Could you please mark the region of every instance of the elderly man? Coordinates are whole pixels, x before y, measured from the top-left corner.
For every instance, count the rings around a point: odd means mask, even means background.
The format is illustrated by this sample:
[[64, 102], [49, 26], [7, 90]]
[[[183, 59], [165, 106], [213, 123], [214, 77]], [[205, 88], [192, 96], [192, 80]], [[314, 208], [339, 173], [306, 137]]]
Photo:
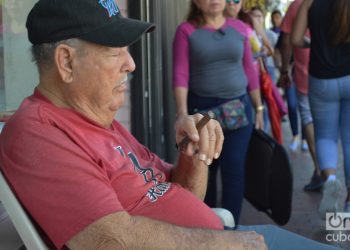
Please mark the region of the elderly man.
[[[208, 165], [220, 155], [223, 139], [222, 131], [216, 121], [211, 120], [199, 132], [195, 125], [202, 115], [188, 116], [176, 122], [176, 136], [178, 143], [185, 135], [189, 136], [190, 142], [186, 149], [179, 154], [178, 164], [174, 167], [164, 162], [142, 145], [113, 118], [123, 103], [126, 85], [127, 74], [136, 69], [127, 47], [145, 33], [154, 28], [151, 24], [122, 17], [114, 1], [82, 0], [39, 0], [28, 16], [27, 27], [34, 60], [38, 65], [40, 81], [32, 96], [25, 99], [14, 116], [9, 120], [1, 135], [0, 146], [0, 164], [4, 173], [21, 202], [38, 225], [46, 234], [56, 248], [89, 249], [266, 249], [263, 236], [252, 231], [224, 230], [220, 220], [202, 201], [206, 188]], [[274, 227], [255, 227], [254, 230], [267, 231], [271, 236], [265, 235], [275, 249], [287, 249], [290, 241], [305, 244], [310, 249], [322, 249], [322, 245]]]

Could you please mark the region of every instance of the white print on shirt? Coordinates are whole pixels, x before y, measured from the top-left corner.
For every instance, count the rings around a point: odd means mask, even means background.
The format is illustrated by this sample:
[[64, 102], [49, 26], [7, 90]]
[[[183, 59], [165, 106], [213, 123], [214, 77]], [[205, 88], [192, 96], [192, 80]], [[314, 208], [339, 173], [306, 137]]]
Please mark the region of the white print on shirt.
[[162, 179], [162, 175], [163, 174], [159, 173], [156, 175], [154, 175], [154, 172], [152, 168], [143, 168], [140, 164], [135, 155], [131, 152], [130, 153], [129, 151], [128, 156], [131, 160], [134, 166], [134, 170], [142, 175], [146, 183], [153, 182], [154, 182], [155, 185], [148, 190], [147, 195], [151, 202], [153, 202], [157, 201], [159, 197], [163, 196], [169, 189], [170, 187], [170, 183], [164, 182], [165, 183], [160, 183], [157, 181]]
[[118, 151], [119, 151], [119, 152], [125, 159], [125, 154], [121, 146], [117, 146], [113, 148]]
[[[146, 183], [154, 182], [154, 186], [149, 189], [146, 195], [150, 200], [151, 202], [155, 202], [159, 199], [158, 198], [163, 196], [169, 189], [171, 185], [170, 183], [166, 182], [158, 182], [163, 179], [163, 174], [159, 173], [155, 175], [153, 169], [151, 168], [145, 168], [141, 166], [136, 156], [131, 152], [128, 153], [128, 158], [130, 159], [134, 166], [134, 171], [142, 175], [145, 182]], [[125, 154], [124, 151], [121, 146], [117, 146], [113, 149], [117, 151], [125, 158]]]

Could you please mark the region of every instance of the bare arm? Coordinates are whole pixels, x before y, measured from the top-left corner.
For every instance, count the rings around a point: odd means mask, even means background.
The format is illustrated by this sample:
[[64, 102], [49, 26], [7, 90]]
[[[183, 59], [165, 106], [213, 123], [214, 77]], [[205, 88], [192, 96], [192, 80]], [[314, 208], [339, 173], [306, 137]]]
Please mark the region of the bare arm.
[[270, 56], [274, 55], [274, 49], [269, 40], [267, 36], [263, 26], [258, 22], [257, 23], [256, 19], [252, 18], [253, 27], [257, 34], [261, 36], [263, 44], [268, 51], [268, 55]]
[[283, 33], [282, 41], [282, 45], [281, 56], [282, 61], [281, 69], [281, 73], [287, 72], [289, 67], [289, 64], [291, 59], [293, 47], [290, 38], [290, 34], [288, 33]]
[[264, 127], [263, 114], [262, 110], [258, 108], [262, 106], [261, 98], [261, 94], [260, 89], [255, 89], [251, 91], [250, 90], [249, 94], [252, 101], [253, 107], [255, 107], [256, 114], [255, 119], [255, 128], [258, 129], [263, 129]]
[[172, 170], [172, 182], [179, 183], [183, 187], [187, 189], [196, 195], [199, 199], [204, 200], [207, 188], [208, 172], [208, 166], [205, 161], [198, 160], [194, 157], [188, 156], [183, 153], [180, 153], [176, 167]]
[[282, 47], [280, 51], [281, 57], [281, 61], [280, 76], [278, 81], [278, 85], [285, 88], [289, 87], [291, 83], [288, 70], [289, 70], [289, 64], [291, 59], [293, 47], [290, 38], [290, 34], [288, 33], [283, 32], [282, 37]]
[[307, 29], [308, 25], [308, 12], [313, 0], [304, 0], [300, 7], [299, 7], [298, 11], [293, 27], [291, 34], [291, 42], [294, 46], [301, 47], [305, 47], [305, 40], [304, 35]]
[[138, 216], [131, 216], [124, 212], [118, 212], [106, 216], [100, 219], [88, 226], [67, 242], [68, 248], [74, 250], [85, 249], [101, 249], [105, 250], [116, 249], [197, 249], [254, 249], [267, 249], [264, 243], [263, 237], [253, 232], [220, 231], [214, 230], [186, 228], [159, 221]]
[[174, 91], [176, 110], [177, 116], [188, 115], [187, 104], [188, 88], [182, 87], [175, 87]]

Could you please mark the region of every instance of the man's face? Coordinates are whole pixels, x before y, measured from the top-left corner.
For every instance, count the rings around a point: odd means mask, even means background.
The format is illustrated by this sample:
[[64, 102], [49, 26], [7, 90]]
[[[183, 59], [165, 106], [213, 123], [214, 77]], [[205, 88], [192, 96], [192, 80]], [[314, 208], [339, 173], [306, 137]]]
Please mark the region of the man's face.
[[73, 62], [73, 83], [69, 84], [68, 99], [70, 103], [77, 111], [85, 113], [92, 112], [94, 116], [99, 116], [110, 119], [113, 119], [118, 109], [123, 105], [125, 97], [127, 74], [135, 70], [135, 64], [131, 56], [128, 51], [127, 47], [119, 48], [113, 48], [101, 46], [89, 43], [86, 43], [83, 49]]

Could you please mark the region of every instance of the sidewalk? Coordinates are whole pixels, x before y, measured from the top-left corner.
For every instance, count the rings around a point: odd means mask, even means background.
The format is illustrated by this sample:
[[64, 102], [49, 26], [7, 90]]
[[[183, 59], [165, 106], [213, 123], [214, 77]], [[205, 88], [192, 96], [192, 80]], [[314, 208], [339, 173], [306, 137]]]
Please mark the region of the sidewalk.
[[[327, 233], [325, 229], [326, 227], [326, 222], [320, 218], [318, 211], [318, 207], [321, 197], [321, 192], [303, 192], [303, 186], [308, 183], [313, 172], [313, 165], [311, 157], [308, 152], [304, 153], [299, 149], [295, 152], [288, 151], [293, 171], [294, 178], [292, 215], [290, 220], [287, 225], [283, 226], [285, 229], [318, 241], [327, 243], [326, 238]], [[265, 224], [275, 224], [266, 214], [258, 211], [246, 201], [244, 201], [241, 215], [240, 224], [244, 225]], [[339, 209], [343, 209], [346, 193], [344, 181], [343, 165], [342, 164], [343, 160], [340, 157], [337, 172], [337, 177], [341, 182], [343, 186], [343, 190], [339, 205]], [[291, 140], [291, 134], [288, 121], [282, 124], [283, 128], [284, 140], [286, 147]], [[339, 243], [331, 243], [345, 249], [350, 249], [350, 240]], [[350, 235], [350, 231], [344, 231], [345, 235]]]

